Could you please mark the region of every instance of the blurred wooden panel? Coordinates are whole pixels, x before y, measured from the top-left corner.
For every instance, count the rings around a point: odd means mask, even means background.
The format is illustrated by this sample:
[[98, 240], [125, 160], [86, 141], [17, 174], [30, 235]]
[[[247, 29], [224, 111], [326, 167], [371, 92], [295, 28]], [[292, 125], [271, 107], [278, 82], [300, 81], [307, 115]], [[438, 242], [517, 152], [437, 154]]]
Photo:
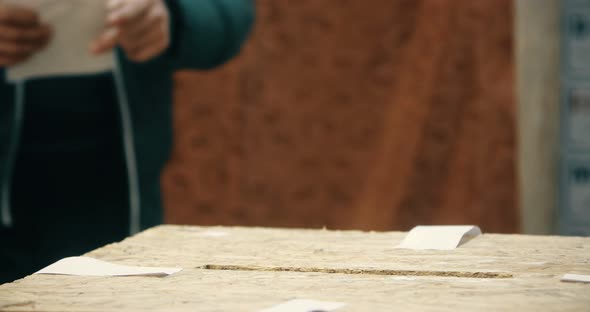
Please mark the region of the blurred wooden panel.
[[406, 230], [417, 224], [476, 223], [486, 231], [511, 232], [518, 230], [515, 167], [515, 127], [513, 33], [512, 0], [460, 0], [284, 1], [258, 0], [258, 25], [242, 56], [223, 68], [212, 72], [179, 74], [176, 96], [176, 141], [172, 160], [163, 177], [168, 223], [248, 225]]

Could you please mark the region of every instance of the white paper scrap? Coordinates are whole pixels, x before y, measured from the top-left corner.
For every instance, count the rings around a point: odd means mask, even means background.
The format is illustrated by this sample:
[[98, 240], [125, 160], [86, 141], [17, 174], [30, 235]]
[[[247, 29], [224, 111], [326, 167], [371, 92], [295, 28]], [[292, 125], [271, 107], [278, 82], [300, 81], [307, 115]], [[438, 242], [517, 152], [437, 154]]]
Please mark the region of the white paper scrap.
[[40, 15], [43, 22], [47, 23], [53, 27], [53, 36], [48, 46], [24, 63], [13, 66], [7, 69], [6, 76], [9, 81], [17, 81], [35, 78], [64, 75], [73, 75], [99, 73], [112, 70], [115, 66], [115, 58], [114, 53], [110, 52], [97, 56], [90, 53], [89, 46], [101, 33], [104, 29], [107, 11], [105, 0], [7, 0], [11, 4], [23, 6], [36, 10]]
[[566, 274], [561, 277], [561, 281], [564, 282], [571, 282], [586, 283], [590, 283], [590, 275], [574, 274]]
[[481, 230], [478, 226], [468, 225], [463, 226], [416, 226], [408, 233], [404, 240], [397, 248], [420, 250], [452, 250], [456, 248], [461, 244], [474, 237], [481, 234]]
[[200, 236], [211, 237], [223, 237], [231, 235], [227, 232], [219, 231], [214, 231], [208, 230], [210, 231], [206, 231], [199, 233]]
[[76, 275], [77, 276], [147, 276], [164, 277], [179, 272], [182, 268], [147, 267], [119, 265], [107, 262], [88, 257], [68, 257], [70, 258], [65, 258], [35, 273], [36, 274]]
[[327, 302], [319, 301], [304, 299], [295, 299], [283, 303], [260, 311], [261, 312], [301, 312], [324, 311], [333, 311], [342, 307], [346, 305], [346, 303], [336, 302]]

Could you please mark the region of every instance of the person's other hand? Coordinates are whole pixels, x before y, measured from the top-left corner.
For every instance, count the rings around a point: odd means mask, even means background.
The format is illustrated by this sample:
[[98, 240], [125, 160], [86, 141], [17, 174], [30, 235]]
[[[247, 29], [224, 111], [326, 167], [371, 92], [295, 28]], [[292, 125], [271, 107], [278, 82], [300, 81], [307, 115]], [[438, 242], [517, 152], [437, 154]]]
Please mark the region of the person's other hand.
[[120, 45], [129, 59], [138, 62], [143, 62], [148, 61], [156, 57], [165, 51], [170, 44], [169, 12], [163, 0], [109, 0], [108, 3], [107, 29], [91, 44], [91, 51], [96, 54], [104, 53], [118, 45]]
[[42, 23], [38, 14], [33, 10], [17, 6], [5, 4], [0, 0], [0, 67], [15, 65], [25, 61], [37, 52], [43, 49], [51, 39], [51, 27]]

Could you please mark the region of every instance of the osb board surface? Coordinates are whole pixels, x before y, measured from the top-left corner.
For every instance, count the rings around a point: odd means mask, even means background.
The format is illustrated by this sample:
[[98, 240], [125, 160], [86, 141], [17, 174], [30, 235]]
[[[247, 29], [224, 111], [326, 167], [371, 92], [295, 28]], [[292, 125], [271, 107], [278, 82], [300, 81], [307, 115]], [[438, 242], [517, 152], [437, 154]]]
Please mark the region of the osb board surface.
[[[132, 264], [139, 260], [143, 264], [164, 266], [195, 267], [207, 265], [247, 265], [269, 267], [287, 267], [407, 270], [416, 271], [498, 272], [512, 273], [516, 275], [537, 275], [552, 276], [577, 271], [590, 272], [590, 238], [485, 234], [470, 241], [453, 251], [414, 251], [394, 248], [404, 239], [406, 232], [378, 232], [270, 229], [261, 228], [229, 227], [209, 228], [185, 226], [161, 226], [146, 231], [121, 243], [111, 245], [94, 251], [89, 255], [102, 259]], [[214, 237], [222, 232], [228, 235]]]
[[[590, 274], [590, 238], [543, 237], [500, 235], [482, 235], [453, 251], [415, 251], [392, 249], [406, 234], [397, 232], [381, 233], [235, 228], [211, 228], [164, 226], [149, 230], [120, 243], [107, 246], [88, 255], [117, 263], [136, 265], [182, 266], [185, 270], [165, 278], [130, 277], [112, 278], [49, 276], [31, 276], [13, 283], [0, 286], [0, 311], [255, 311], [294, 298], [348, 302], [341, 311], [390, 311], [398, 309], [412, 311], [488, 311], [507, 310], [530, 311], [583, 311], [590, 306], [590, 284], [561, 283], [558, 278], [564, 273], [573, 272]], [[357, 268], [412, 270], [419, 272], [505, 272], [513, 276], [498, 278], [474, 278], [428, 275], [421, 276], [405, 275], [401, 272], [390, 275], [352, 274], [332, 274], [313, 272], [293, 272], [206, 270], [201, 267], [206, 264], [229, 264], [260, 267]]]
[[202, 73], [182, 73], [177, 80], [175, 112], [175, 150], [163, 180], [167, 219], [171, 223], [210, 225], [240, 225], [387, 230], [407, 230], [415, 225], [452, 223], [477, 224], [492, 232], [514, 232], [518, 230], [518, 211], [516, 203], [513, 31], [513, 0], [451, 0], [289, 1], [259, 0], [256, 27], [241, 56], [223, 68]]
[[33, 276], [9, 285], [0, 286], [0, 311], [90, 312], [109, 311], [165, 311], [169, 312], [192, 311], [257, 311], [296, 298], [347, 302], [347, 306], [338, 311], [356, 311], [360, 312], [375, 311], [534, 311], [587, 311], [590, 306], [590, 285], [563, 283], [555, 279], [493, 279], [479, 280], [468, 278], [454, 278], [349, 276], [344, 274], [294, 273], [207, 271], [188, 269], [173, 276], [162, 278], [99, 278], [44, 276]]

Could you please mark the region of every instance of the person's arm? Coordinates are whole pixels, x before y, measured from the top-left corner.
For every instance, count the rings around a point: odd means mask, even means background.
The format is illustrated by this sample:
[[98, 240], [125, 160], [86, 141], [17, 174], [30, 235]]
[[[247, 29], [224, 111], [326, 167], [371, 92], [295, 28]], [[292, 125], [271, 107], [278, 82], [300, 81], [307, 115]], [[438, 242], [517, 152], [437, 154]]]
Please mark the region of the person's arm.
[[170, 12], [172, 39], [171, 44], [165, 56], [172, 58], [175, 67], [179, 69], [183, 68], [190, 69], [210, 69], [225, 62], [238, 53], [252, 26], [255, 14], [254, 0], [166, 0]]

